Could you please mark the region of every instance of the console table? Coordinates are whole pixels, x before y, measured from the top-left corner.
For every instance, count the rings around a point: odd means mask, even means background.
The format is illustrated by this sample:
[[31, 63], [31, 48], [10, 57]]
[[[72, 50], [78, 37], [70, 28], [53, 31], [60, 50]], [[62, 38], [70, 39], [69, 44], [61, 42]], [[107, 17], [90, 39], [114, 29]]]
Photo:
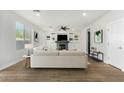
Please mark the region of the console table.
[[[98, 61], [103, 62], [104, 60], [104, 53], [103, 52], [91, 51], [89, 56], [92, 57], [92, 58], [97, 60]], [[99, 59], [99, 55], [103, 56], [102, 57], [102, 59]]]

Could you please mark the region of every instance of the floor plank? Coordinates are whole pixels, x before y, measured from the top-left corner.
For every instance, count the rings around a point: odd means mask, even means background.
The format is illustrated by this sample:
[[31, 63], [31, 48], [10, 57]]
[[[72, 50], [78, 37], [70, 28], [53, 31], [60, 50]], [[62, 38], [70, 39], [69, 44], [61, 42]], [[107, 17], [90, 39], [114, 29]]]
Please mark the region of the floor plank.
[[25, 68], [25, 64], [26, 60], [23, 61], [16, 64], [1, 71], [0, 72], [0, 82], [119, 82], [124, 81], [124, 72], [123, 72], [118, 69], [114, 67], [109, 65], [102, 62], [97, 62], [89, 58], [88, 60], [90, 64], [89, 64], [87, 69], [61, 69], [54, 69], [46, 68], [34, 69], [26, 67]]

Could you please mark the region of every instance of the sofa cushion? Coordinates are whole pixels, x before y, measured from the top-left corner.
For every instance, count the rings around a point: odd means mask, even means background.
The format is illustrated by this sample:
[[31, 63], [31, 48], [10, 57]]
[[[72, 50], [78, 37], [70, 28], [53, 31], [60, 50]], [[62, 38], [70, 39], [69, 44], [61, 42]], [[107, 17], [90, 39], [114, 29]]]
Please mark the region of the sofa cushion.
[[44, 56], [58, 56], [58, 51], [47, 51], [39, 50], [35, 50], [33, 54], [34, 55], [38, 55], [41, 56], [39, 55]]

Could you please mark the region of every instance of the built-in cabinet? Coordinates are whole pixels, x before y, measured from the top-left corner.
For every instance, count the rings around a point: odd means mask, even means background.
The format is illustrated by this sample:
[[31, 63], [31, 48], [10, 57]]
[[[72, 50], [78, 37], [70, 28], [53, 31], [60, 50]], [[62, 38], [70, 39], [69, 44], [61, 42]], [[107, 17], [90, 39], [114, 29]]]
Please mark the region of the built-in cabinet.
[[80, 36], [78, 32], [63, 32], [65, 33], [57, 32], [50, 32], [46, 34], [45, 33], [45, 37], [46, 41], [45, 39], [46, 45], [49, 49], [57, 49], [57, 42], [56, 44], [57, 39], [57, 35], [62, 35], [60, 34], [65, 35], [69, 36], [68, 37], [68, 42], [69, 40], [68, 47], [69, 51], [70, 49], [74, 50], [72, 49], [79, 49], [79, 45], [80, 47], [79, 42], [79, 38]]

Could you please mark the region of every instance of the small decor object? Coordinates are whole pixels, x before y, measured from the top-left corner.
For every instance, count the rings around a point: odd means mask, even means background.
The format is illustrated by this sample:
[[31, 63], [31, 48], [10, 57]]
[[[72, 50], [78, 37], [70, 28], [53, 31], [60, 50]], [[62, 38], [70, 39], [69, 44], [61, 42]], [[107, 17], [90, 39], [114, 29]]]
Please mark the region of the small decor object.
[[57, 33], [50, 33], [54, 35], [55, 34]]
[[78, 40], [78, 35], [74, 35], [74, 40]]
[[93, 47], [91, 47], [91, 51], [95, 52], [96, 50], [97, 52], [97, 48]]
[[50, 38], [50, 36], [46, 36], [46, 38]]
[[74, 39], [77, 40], [79, 39]]
[[68, 33], [71, 34], [75, 34], [73, 33]]
[[50, 36], [46, 36], [47, 40], [50, 40]]
[[72, 39], [74, 38], [69, 38], [70, 41], [74, 40]]
[[78, 35], [73, 36], [76, 38], [78, 38]]
[[38, 32], [34, 32], [34, 42], [39, 42], [39, 39]]
[[53, 40], [55, 40], [54, 36], [52, 39]]
[[103, 30], [98, 30], [100, 31], [96, 31], [95, 34], [95, 43], [102, 43], [103, 41]]

